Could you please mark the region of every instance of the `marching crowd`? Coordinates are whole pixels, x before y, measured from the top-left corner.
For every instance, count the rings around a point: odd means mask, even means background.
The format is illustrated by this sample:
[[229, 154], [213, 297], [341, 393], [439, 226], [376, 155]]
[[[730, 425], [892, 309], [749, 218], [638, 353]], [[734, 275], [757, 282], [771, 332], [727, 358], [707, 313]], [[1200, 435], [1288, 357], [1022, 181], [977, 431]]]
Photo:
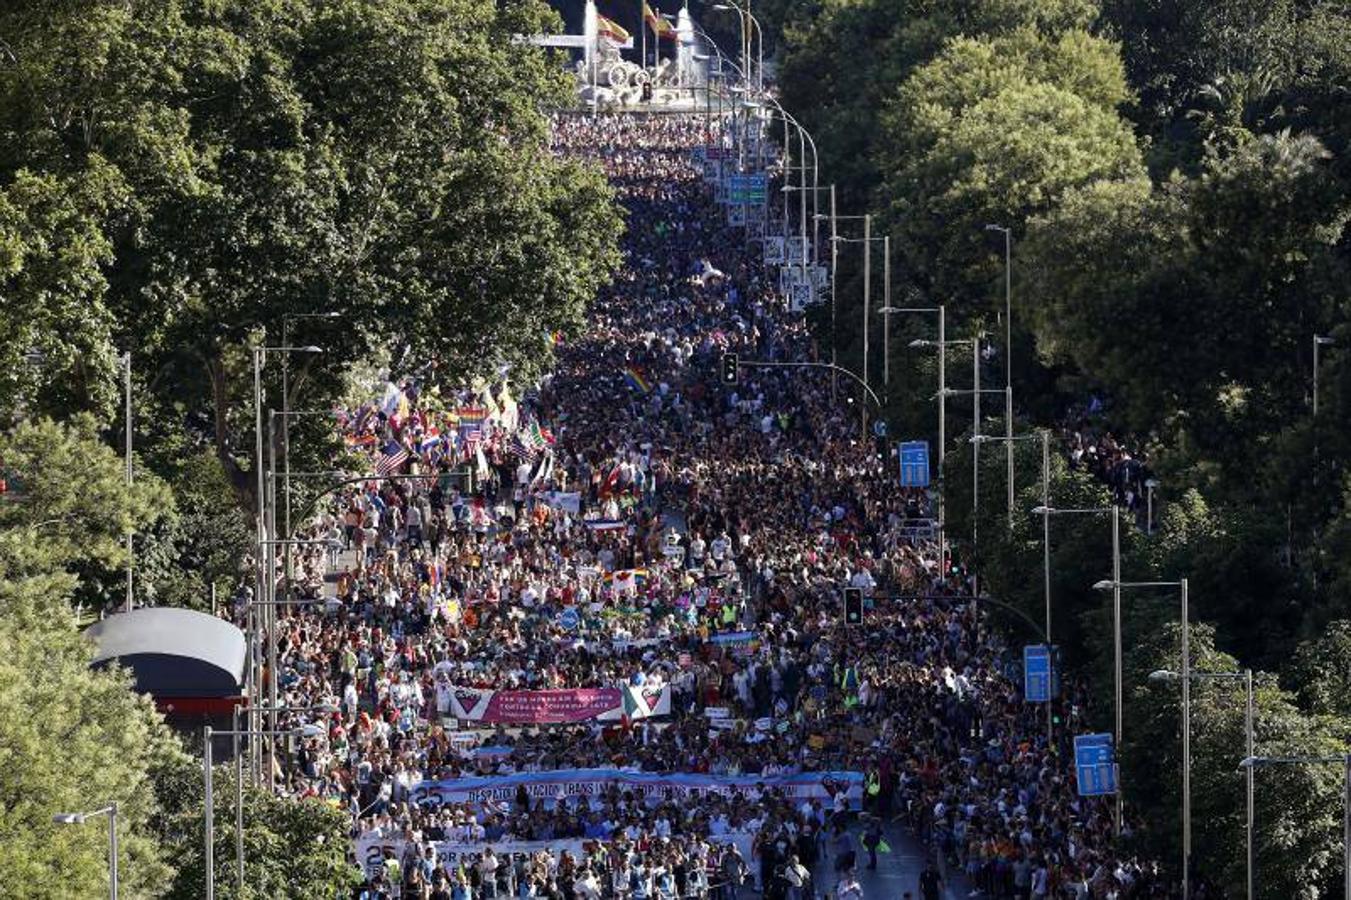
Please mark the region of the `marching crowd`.
[[[334, 561], [322, 549], [299, 553], [297, 591], [316, 602], [278, 621], [281, 705], [336, 710], [285, 715], [325, 726], [271, 776], [290, 793], [328, 801], [352, 812], [354, 836], [382, 842], [378, 858], [360, 860], [369, 877], [360, 897], [736, 897], [743, 880], [769, 897], [862, 896], [853, 868], [886, 847], [886, 832], [903, 822], [973, 888], [992, 898], [1132, 898], [1168, 895], [1152, 870], [1110, 854], [1111, 814], [1103, 801], [1078, 797], [1065, 748], [1081, 724], [1082, 696], [1065, 697], [1057, 745], [1047, 745], [1043, 707], [1027, 704], [1003, 671], [1001, 636], [979, 626], [961, 573], [945, 570], [932, 537], [914, 524], [927, 518], [926, 498], [898, 487], [894, 459], [859, 430], [857, 414], [810, 370], [743, 367], [737, 385], [718, 383], [721, 353], [762, 361], [812, 359], [812, 340], [740, 233], [729, 229], [692, 152], [716, 137], [701, 116], [557, 117], [556, 149], [603, 165], [628, 215], [623, 267], [592, 307], [584, 334], [561, 337], [555, 371], [519, 405], [543, 440], [532, 448], [475, 427], [451, 456], [423, 453], [445, 408], [513, 406], [500, 382], [433, 398], [415, 376], [393, 380], [396, 402], [353, 412], [341, 423], [352, 448], [405, 477], [352, 488], [311, 530], [342, 543], [335, 596], [322, 597], [324, 574]], [[682, 799], [621, 791], [551, 804], [521, 789], [512, 799], [419, 803], [420, 782], [582, 768], [763, 777], [811, 772], [861, 772], [853, 814], [844, 788], [806, 802], [769, 787]], [[459, 692], [619, 687], [669, 692], [671, 713], [520, 728], [454, 729]], [[580, 840], [582, 850], [497, 857], [492, 844]], [[843, 588], [861, 587], [868, 601], [864, 627], [844, 625]], [[913, 896], [935, 900], [940, 878], [932, 868]], [[449, 862], [440, 846], [477, 848]]]

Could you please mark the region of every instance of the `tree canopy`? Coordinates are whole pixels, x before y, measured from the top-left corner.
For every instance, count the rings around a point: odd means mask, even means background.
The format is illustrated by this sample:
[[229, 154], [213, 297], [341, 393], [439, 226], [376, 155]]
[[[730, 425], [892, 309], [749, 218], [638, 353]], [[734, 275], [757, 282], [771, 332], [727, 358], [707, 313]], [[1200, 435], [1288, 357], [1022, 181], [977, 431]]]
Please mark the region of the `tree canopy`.
[[[1346, 356], [1351, 202], [1351, 13], [1339, 2], [1117, 0], [1039, 4], [985, 0], [956, 3], [783, 0], [768, 7], [780, 41], [782, 101], [812, 132], [822, 152], [822, 182], [836, 183], [841, 214], [874, 213], [873, 235], [892, 235], [894, 287], [907, 306], [946, 304], [949, 340], [1003, 325], [1004, 239], [985, 233], [988, 224], [1009, 228], [1012, 248], [1012, 347], [990, 334], [997, 368], [1012, 354], [1014, 401], [1023, 425], [1076, 427], [1094, 397], [1090, 426], [1113, 434], [1147, 461], [1157, 481], [1155, 533], [1144, 537], [1125, 525], [1123, 570], [1135, 578], [1191, 580], [1202, 662], [1278, 670], [1292, 693], [1280, 692], [1274, 676], [1259, 676], [1269, 747], [1288, 752], [1344, 747], [1347, 709], [1334, 700], [1342, 651], [1337, 623], [1351, 615], [1351, 436], [1340, 425], [1351, 412], [1351, 357]], [[969, 455], [952, 453], [945, 476], [950, 531], [976, 561], [986, 590], [1039, 619], [1042, 606], [1040, 521], [1024, 512], [1041, 501], [1037, 454], [1027, 444], [1017, 448], [1017, 510], [1010, 525], [1002, 503], [985, 503], [971, 522]], [[1332, 821], [1319, 814], [1336, 773], [1272, 770], [1259, 778], [1280, 800], [1259, 812], [1260, 857], [1282, 872], [1281, 896], [1311, 896], [1335, 877]], [[1053, 594], [1057, 628], [1067, 659], [1091, 675], [1095, 696], [1110, 710], [1109, 621], [1102, 593], [1090, 590], [1107, 565], [1106, 528], [1052, 529]], [[932, 430], [932, 406], [894, 397], [933, 392], [932, 354], [910, 349], [910, 338], [933, 339], [932, 323], [912, 316], [884, 325], [879, 316], [868, 326], [893, 328], [891, 424], [911, 436]], [[1210, 752], [1225, 775], [1204, 775], [1214, 803], [1196, 848], [1198, 866], [1230, 885], [1242, 885], [1232, 786], [1218, 737]], [[843, 254], [832, 334], [844, 365], [861, 369], [860, 254]], [[1125, 751], [1129, 771], [1160, 779], [1177, 764], [1157, 766], [1168, 710], [1132, 703], [1126, 729], [1147, 737]], [[1176, 859], [1170, 809], [1152, 798], [1177, 795], [1167, 779], [1148, 782], [1144, 815], [1154, 850]], [[1052, 500], [1094, 507], [1109, 501], [1103, 487], [1053, 461]], [[1177, 610], [1146, 603], [1151, 612], [1129, 626], [1128, 642], [1158, 657]], [[1218, 687], [1197, 719], [1232, 748], [1236, 713]], [[983, 483], [1003, 486], [1002, 451], [978, 453]], [[948, 353], [948, 384], [967, 387], [965, 348]], [[1315, 334], [1320, 337], [1318, 416], [1311, 416]]]
[[[570, 100], [566, 75], [544, 51], [511, 37], [555, 28], [555, 16], [536, 0], [498, 5], [456, 0], [111, 3], [24, 4], [0, 14], [14, 62], [0, 70], [0, 275], [26, 299], [17, 316], [59, 287], [63, 299], [16, 333], [45, 335], [43, 379], [18, 378], [5, 399], [54, 412], [76, 409], [106, 412], [113, 394], [111, 346], [130, 349], [149, 392], [149, 412], [194, 427], [215, 451], [241, 498], [249, 503], [250, 345], [281, 345], [284, 317], [323, 311], [341, 313], [340, 326], [304, 322], [290, 330], [326, 353], [290, 363], [296, 399], [319, 405], [349, 360], [374, 346], [403, 346], [445, 371], [468, 377], [507, 365], [527, 379], [549, 362], [545, 334], [576, 328], [585, 304], [614, 267], [620, 222], [604, 182], [594, 170], [552, 156], [547, 145], [547, 111]], [[91, 374], [62, 394], [42, 389], [77, 366]], [[282, 359], [269, 354], [267, 381], [272, 407]], [[34, 220], [50, 223], [53, 236], [25, 241]]]

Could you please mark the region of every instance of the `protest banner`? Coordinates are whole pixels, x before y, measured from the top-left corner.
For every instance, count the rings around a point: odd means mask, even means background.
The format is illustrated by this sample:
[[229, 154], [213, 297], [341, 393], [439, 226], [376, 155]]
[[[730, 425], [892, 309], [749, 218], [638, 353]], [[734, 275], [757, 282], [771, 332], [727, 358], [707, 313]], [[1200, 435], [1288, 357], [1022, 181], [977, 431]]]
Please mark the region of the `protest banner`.
[[[531, 856], [546, 850], [559, 860], [566, 852], [576, 859], [583, 859], [590, 849], [603, 842], [589, 839], [575, 838], [540, 841], [514, 841], [461, 843], [442, 841], [427, 842], [434, 848], [439, 864], [452, 872], [462, 863], [469, 867], [489, 847], [502, 860], [510, 860], [519, 855]], [[381, 872], [386, 851], [391, 852], [395, 859], [402, 859], [407, 849], [407, 841], [397, 836], [383, 836], [367, 833], [354, 839], [353, 844], [356, 859], [368, 878], [374, 878]], [[753, 859], [754, 835], [744, 830], [716, 835], [707, 835], [709, 843], [735, 843], [745, 860]]]
[[748, 793], [762, 785], [766, 789], [781, 790], [796, 803], [816, 799], [828, 805], [835, 796], [843, 791], [853, 810], [861, 806], [863, 775], [857, 772], [811, 772], [788, 775], [758, 775], [724, 776], [701, 773], [644, 773], [605, 768], [601, 769], [569, 769], [421, 782], [412, 789], [412, 800], [421, 805], [437, 807], [446, 804], [475, 803], [490, 799], [508, 803], [515, 802], [517, 787], [524, 786], [532, 800], [541, 799], [549, 806], [561, 798], [598, 797], [613, 785], [641, 796], [653, 804], [668, 798], [681, 802], [711, 793], [729, 796], [737, 792]]
[[597, 720], [608, 721], [618, 720], [626, 715], [631, 719], [671, 714], [671, 694], [669, 686], [654, 689], [626, 685], [621, 688], [608, 688], [506, 691], [455, 686], [450, 691], [451, 713], [455, 718], [483, 724], [548, 724]]

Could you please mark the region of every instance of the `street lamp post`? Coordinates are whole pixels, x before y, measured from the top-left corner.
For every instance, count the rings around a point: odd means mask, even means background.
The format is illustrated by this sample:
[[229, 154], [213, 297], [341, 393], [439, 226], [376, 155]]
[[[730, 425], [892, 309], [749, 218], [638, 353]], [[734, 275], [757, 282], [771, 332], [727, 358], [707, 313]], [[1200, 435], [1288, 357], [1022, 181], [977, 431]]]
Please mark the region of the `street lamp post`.
[[[1313, 368], [1312, 375], [1312, 413], [1313, 465], [1313, 482], [1315, 494], [1318, 494], [1320, 477], [1319, 426], [1319, 400], [1320, 348], [1336, 343], [1332, 336], [1314, 335], [1312, 339]], [[1319, 567], [1321, 563], [1321, 535], [1315, 522], [1314, 531], [1314, 563], [1312, 568], [1313, 588], [1317, 593], [1319, 578]], [[1347, 900], [1351, 900], [1350, 893]]]
[[[871, 236], [872, 214], [864, 214], [864, 266], [863, 289], [863, 349], [862, 372], [866, 387], [869, 377], [869, 336], [871, 273]], [[861, 431], [863, 440], [867, 440], [867, 408], [865, 403], [860, 405], [862, 427]]]
[[947, 397], [946, 374], [946, 324], [945, 305], [935, 307], [899, 308], [892, 310], [899, 313], [927, 313], [936, 312], [938, 316], [938, 340], [934, 342], [922, 340], [914, 340], [908, 345], [914, 349], [937, 345], [938, 352], [938, 479], [939, 483], [938, 498], [938, 522], [940, 553], [940, 575], [946, 574], [945, 525], [945, 494], [943, 478], [946, 442], [946, 401]]
[[[1094, 588], [1098, 590], [1112, 590], [1115, 598], [1119, 598], [1122, 588], [1178, 587], [1180, 592], [1181, 616], [1181, 651], [1182, 717], [1183, 796], [1182, 801], [1183, 844], [1182, 862], [1183, 900], [1188, 900], [1190, 893], [1191, 815], [1190, 693], [1192, 679], [1189, 640], [1189, 603], [1188, 580], [1184, 578], [1174, 581], [1122, 582], [1117, 575], [1112, 580], [1095, 582]], [[1115, 623], [1114, 643], [1119, 649], [1121, 645], [1120, 618]], [[1121, 684], [1117, 683], [1117, 696], [1121, 696]], [[1118, 667], [1117, 678], [1122, 676]], [[1118, 744], [1121, 739], [1118, 733]]]
[[891, 305], [891, 263], [890, 236], [886, 235], [883, 240], [884, 268], [884, 306], [878, 311], [883, 316], [884, 334], [884, 394], [889, 394], [889, 380], [890, 358], [889, 342], [890, 334], [890, 316], [895, 310]]
[[1154, 524], [1154, 503], [1153, 499], [1154, 493], [1159, 484], [1158, 480], [1152, 477], [1145, 480], [1145, 484], [1147, 495], [1147, 525], [1146, 534], [1152, 535]]
[[1351, 900], [1351, 754], [1343, 755], [1280, 757], [1269, 757], [1249, 756], [1240, 762], [1240, 767], [1250, 770], [1259, 766], [1282, 765], [1306, 765], [1339, 763], [1343, 766], [1344, 789], [1343, 806], [1343, 850], [1344, 872], [1344, 897]]
[[[1051, 623], [1051, 602], [1049, 568], [1050, 452], [1049, 454], [1050, 431], [1043, 428], [1038, 434], [1001, 437], [977, 434], [971, 440], [978, 443], [993, 442], [1003, 442], [1010, 446], [1015, 442], [1031, 440], [1040, 440], [1042, 453], [1042, 508], [1047, 511], [1041, 517], [1043, 521], [1044, 590], [1045, 594], [1045, 628], [1049, 653], [1050, 649], [1049, 639]], [[1048, 702], [1047, 709], [1048, 749], [1053, 741], [1053, 703]]]
[[[1243, 680], [1245, 685], [1245, 734], [1246, 756], [1250, 758], [1255, 755], [1255, 705], [1252, 670], [1248, 669], [1240, 672], [1194, 672], [1189, 676], [1193, 680]], [[1254, 775], [1252, 767], [1246, 767], [1246, 801], [1245, 838], [1247, 869], [1247, 900], [1255, 899], [1254, 882], [1255, 855], [1254, 850]], [[1150, 674], [1149, 679], [1155, 682], [1169, 682], [1182, 680], [1181, 674], [1167, 670], [1158, 670]], [[1184, 773], [1189, 786], [1191, 760], [1189, 756], [1183, 760], [1184, 766], [1188, 771]], [[1185, 728], [1190, 729], [1190, 705], [1184, 710]], [[1190, 854], [1190, 834], [1184, 836], [1184, 850]], [[1190, 825], [1189, 815], [1184, 824]]]
[[[124, 412], [125, 426], [125, 480], [129, 490], [133, 483], [133, 431], [132, 370], [131, 353], [127, 350], [120, 359], [124, 376], [125, 408]], [[134, 535], [130, 527], [126, 537], [126, 551], [127, 555], [125, 612], [132, 612], [133, 604]]]
[[[755, 78], [755, 86], [758, 91], [763, 92], [763, 32], [757, 19], [746, 9], [731, 1], [713, 4], [711, 8], [720, 11], [737, 11], [741, 32], [743, 66], [747, 87], [751, 88], [750, 65], [751, 45], [757, 30], [759, 34], [759, 53]], [[746, 26], [747, 19], [752, 23], [752, 30], [748, 30]]]
[[111, 900], [118, 900], [119, 886], [117, 827], [118, 807], [116, 803], [112, 803], [107, 806], [90, 812], [60, 813], [55, 814], [52, 820], [55, 824], [68, 825], [83, 825], [88, 818], [106, 814], [109, 819], [109, 893]]
[[[1043, 545], [1044, 578], [1047, 610], [1047, 640], [1050, 645], [1050, 578], [1049, 517], [1053, 515], [1110, 515], [1112, 519], [1112, 561], [1114, 592], [1113, 602], [1114, 638], [1114, 666], [1116, 685], [1114, 693], [1116, 704], [1115, 724], [1116, 728], [1115, 742], [1120, 745], [1122, 724], [1121, 699], [1122, 693], [1120, 685], [1122, 665], [1120, 614], [1120, 548], [1119, 509], [1115, 504], [1109, 507], [1066, 509], [1056, 509], [1044, 503], [1033, 508], [1032, 512], [1043, 517]], [[1114, 818], [1114, 827], [1119, 836], [1121, 826], [1121, 793], [1118, 785]], [[1050, 444], [1046, 444], [1043, 451], [1044, 459], [1048, 460]], [[1054, 665], [1053, 655], [1050, 664]]]
[[[863, 273], [863, 347], [862, 378], [865, 388], [869, 388], [869, 331], [871, 284], [871, 243], [884, 240], [871, 235], [872, 214], [844, 216], [834, 216], [832, 191], [832, 298], [834, 294], [834, 245], [841, 243], [862, 243], [864, 248]], [[835, 219], [861, 219], [864, 223], [864, 237], [851, 239], [838, 236], [835, 232]], [[865, 403], [861, 408], [863, 434], [866, 440], [867, 424], [867, 411]]]
[[[318, 726], [308, 725], [286, 732], [247, 729], [215, 730], [209, 725], [203, 727], [204, 826], [205, 900], [215, 900], [214, 843], [213, 742], [216, 737], [231, 737], [237, 741], [241, 737], [277, 737], [291, 735], [313, 736], [320, 733]], [[236, 783], [237, 797], [236, 822], [237, 877], [242, 888], [243, 857], [242, 852], [242, 783]], [[237, 782], [242, 781], [237, 774]]]
[[1312, 338], [1313, 354], [1312, 408], [1312, 413], [1316, 420], [1319, 409], [1319, 385], [1320, 351], [1321, 347], [1335, 344], [1335, 340], [1332, 336], [1316, 335]]
[[[1012, 366], [1011, 319], [1011, 228], [989, 223], [985, 230], [1003, 233], [1005, 245], [1005, 342], [1004, 349], [1006, 374], [1005, 419], [1005, 437], [1011, 439], [1013, 434]], [[1008, 493], [1007, 497], [1009, 521], [1011, 527], [1014, 513], [1014, 475], [1013, 445], [1011, 440], [1007, 443]]]
[[[283, 344], [279, 346], [257, 346], [253, 348], [254, 401], [255, 421], [255, 466], [257, 486], [256, 514], [255, 518], [258, 548], [255, 582], [255, 599], [266, 598], [270, 574], [267, 568], [266, 551], [268, 534], [266, 485], [264, 471], [262, 387], [261, 375], [266, 353], [321, 353], [322, 349], [315, 346], [294, 346]], [[248, 635], [249, 661], [246, 677], [250, 697], [249, 726], [256, 729], [260, 724], [255, 710], [261, 693], [261, 663], [256, 646], [259, 626], [256, 614], [250, 608], [246, 623]], [[261, 761], [256, 759], [253, 768], [255, 777], [260, 775], [258, 767]]]
[[[980, 377], [980, 354], [981, 334], [976, 334], [972, 340], [973, 386], [972, 392], [973, 402], [973, 417], [972, 432], [973, 436], [980, 433], [981, 414], [980, 409], [981, 390]], [[978, 535], [979, 475], [979, 443], [972, 443], [972, 551], [975, 561], [979, 566]], [[971, 573], [973, 580], [972, 592], [979, 595], [979, 577], [974, 567]]]
[[[289, 432], [292, 415], [290, 408], [289, 354], [282, 354], [282, 408], [280, 414], [283, 418], [281, 435], [282, 451], [284, 505], [283, 510], [283, 529], [285, 534], [289, 536], [291, 532], [291, 497]], [[341, 317], [341, 313], [334, 311], [311, 313], [287, 313], [282, 315], [282, 345], [289, 345], [290, 323], [297, 320], [314, 319], [332, 320]], [[284, 566], [287, 588], [289, 592], [292, 573], [292, 561], [288, 550], [285, 555]]]

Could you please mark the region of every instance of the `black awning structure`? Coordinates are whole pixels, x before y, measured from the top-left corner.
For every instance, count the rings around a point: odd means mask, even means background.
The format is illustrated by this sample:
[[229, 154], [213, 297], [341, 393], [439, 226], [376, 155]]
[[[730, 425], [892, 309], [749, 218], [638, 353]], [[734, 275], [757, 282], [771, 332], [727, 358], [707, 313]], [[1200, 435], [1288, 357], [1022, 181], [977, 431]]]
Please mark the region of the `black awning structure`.
[[133, 672], [136, 691], [149, 694], [159, 701], [176, 699], [208, 699], [237, 697], [241, 694], [245, 664], [246, 644], [244, 633], [234, 625], [213, 616], [181, 608], [145, 608], [114, 615], [93, 625], [85, 631], [85, 636], [94, 642], [97, 648], [92, 667], [106, 666], [114, 661]]

